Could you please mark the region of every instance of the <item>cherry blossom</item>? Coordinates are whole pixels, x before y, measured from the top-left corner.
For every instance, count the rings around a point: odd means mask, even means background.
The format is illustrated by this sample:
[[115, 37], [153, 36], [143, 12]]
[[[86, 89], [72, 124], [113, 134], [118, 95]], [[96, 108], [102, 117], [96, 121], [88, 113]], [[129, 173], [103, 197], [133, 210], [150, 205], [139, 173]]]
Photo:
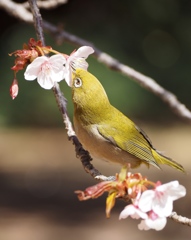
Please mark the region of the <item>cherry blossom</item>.
[[135, 199], [132, 199], [133, 204], [127, 205], [124, 210], [120, 214], [119, 219], [123, 219], [129, 216], [133, 218], [137, 219], [141, 218], [142, 220], [138, 226], [139, 230], [145, 230], [154, 229], [158, 231], [163, 229], [165, 226], [167, 221], [167, 217], [172, 213], [173, 207], [173, 201], [185, 196], [186, 192], [184, 186], [180, 185], [178, 181], [173, 181], [162, 185], [161, 183], [157, 183], [155, 189], [143, 191], [140, 195], [138, 194]]
[[93, 48], [88, 46], [82, 46], [76, 51], [75, 51], [67, 58], [65, 66], [66, 68], [65, 80], [68, 85], [71, 86], [72, 82], [72, 71], [75, 71], [75, 69], [80, 68], [87, 70], [88, 66], [88, 64], [85, 59], [87, 59], [88, 56], [94, 52]]
[[[15, 65], [11, 68], [14, 72], [14, 78], [16, 79], [17, 72], [25, 68], [26, 65], [28, 65], [25, 71], [24, 76], [26, 80], [31, 81], [36, 79], [40, 86], [45, 89], [51, 89], [54, 85], [55, 82], [59, 82], [64, 79], [65, 79], [68, 85], [71, 86], [72, 78], [72, 74], [77, 68], [81, 68], [87, 70], [88, 66], [86, 59], [88, 56], [94, 52], [93, 48], [88, 46], [84, 46], [80, 47], [77, 51], [73, 51], [69, 57], [66, 53], [61, 53], [55, 50], [50, 46], [43, 46], [42, 41], [36, 41], [31, 38], [28, 44], [23, 44], [23, 49], [17, 50], [8, 55], [16, 57], [15, 61]], [[12, 84], [10, 91], [11, 97], [14, 99], [16, 96], [16, 90], [18, 90], [18, 84]], [[45, 55], [52, 53], [56, 55], [49, 57]]]
[[130, 216], [134, 219], [142, 219], [140, 223], [138, 226], [139, 230], [145, 230], [154, 229], [158, 231], [163, 229], [165, 226], [167, 221], [166, 217], [160, 217], [153, 211], [151, 211], [147, 213], [143, 212], [139, 207], [133, 204], [130, 204], [129, 206], [128, 204], [120, 214], [119, 219], [124, 219]]
[[141, 211], [138, 207], [139, 206], [135, 206], [134, 204], [129, 204], [129, 206], [128, 204], [120, 214], [119, 219], [124, 219], [128, 217], [129, 216], [130, 216], [134, 219], [138, 219], [140, 218], [144, 219], [148, 218], [147, 214]]
[[153, 210], [158, 216], [163, 217], [167, 217], [172, 213], [173, 205], [173, 201], [184, 196], [185, 196], [186, 192], [185, 187], [181, 185], [180, 186], [178, 181], [174, 181], [158, 186], [153, 190], [147, 190], [143, 192], [139, 200], [139, 207], [143, 212], [147, 212]]
[[165, 226], [167, 222], [167, 221], [166, 217], [160, 217], [155, 213], [152, 211], [147, 215], [148, 217], [146, 219], [142, 220], [140, 224], [138, 226], [139, 230], [146, 230], [153, 229], [158, 231], [163, 229]]
[[136, 219], [141, 219], [141, 221], [138, 225], [139, 230], [146, 230], [153, 229], [157, 231], [162, 230], [165, 226], [167, 222], [167, 217], [171, 215], [173, 208], [173, 201], [185, 196], [186, 190], [184, 186], [180, 185], [178, 181], [172, 181], [163, 185], [159, 180], [155, 183], [149, 180], [145, 177], [138, 173], [133, 174], [128, 171], [128, 166], [124, 166], [119, 174], [116, 174], [114, 181], [109, 181], [105, 180], [102, 182], [90, 187], [86, 188], [85, 191], [75, 191], [78, 195], [79, 201], [97, 198], [103, 194], [103, 193], [108, 192], [108, 196], [106, 200], [106, 217], [109, 217], [111, 209], [113, 208], [115, 204], [116, 198], [122, 198], [132, 202], [124, 208], [124, 210], [119, 214], [119, 219], [124, 219], [130, 216], [131, 218]]
[[18, 84], [18, 83], [17, 79], [14, 79], [10, 88], [10, 94], [13, 100], [17, 97], [19, 89]]
[[36, 79], [37, 77], [37, 81], [43, 89], [51, 89], [54, 85], [55, 82], [59, 82], [64, 79], [65, 73], [65, 68], [63, 65], [65, 64], [66, 60], [63, 55], [59, 54], [57, 54], [50, 57], [42, 56], [36, 58], [32, 63], [28, 65], [24, 74], [25, 79], [31, 81]]

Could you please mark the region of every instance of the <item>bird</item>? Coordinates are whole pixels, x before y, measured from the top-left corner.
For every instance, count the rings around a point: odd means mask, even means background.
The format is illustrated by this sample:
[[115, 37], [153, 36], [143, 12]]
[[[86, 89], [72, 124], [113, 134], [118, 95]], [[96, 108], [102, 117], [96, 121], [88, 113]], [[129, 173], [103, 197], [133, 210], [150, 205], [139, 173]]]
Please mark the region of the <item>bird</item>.
[[159, 151], [154, 148], [149, 138], [144, 131], [131, 120], [111, 104], [105, 91], [105, 90], [99, 80], [92, 74], [86, 70], [78, 67], [73, 73], [71, 86], [72, 92], [72, 99], [74, 107], [73, 122], [76, 135], [83, 146], [90, 154], [93, 158], [97, 158], [108, 162], [117, 163], [123, 165], [128, 165], [131, 169], [139, 167], [142, 163], [149, 167], [151, 165], [161, 169], [160, 164], [165, 164], [183, 172], [185, 172], [183, 166], [171, 159], [165, 156]]

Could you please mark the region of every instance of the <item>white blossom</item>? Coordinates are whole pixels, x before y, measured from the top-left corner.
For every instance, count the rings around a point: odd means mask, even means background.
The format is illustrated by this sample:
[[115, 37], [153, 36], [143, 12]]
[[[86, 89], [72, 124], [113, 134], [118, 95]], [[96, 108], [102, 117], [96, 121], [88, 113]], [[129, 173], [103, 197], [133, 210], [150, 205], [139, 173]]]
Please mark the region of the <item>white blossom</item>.
[[173, 181], [162, 185], [158, 185], [155, 189], [150, 190], [146, 190], [140, 195], [138, 195], [136, 199], [131, 199], [134, 203], [126, 206], [120, 214], [119, 219], [123, 219], [129, 216], [136, 219], [142, 219], [138, 227], [141, 230], [146, 230], [153, 229], [158, 231], [163, 229], [165, 226], [167, 221], [167, 217], [172, 213], [173, 207], [173, 201], [185, 196], [187, 190], [181, 184], [180, 186], [178, 181]]
[[138, 226], [139, 229], [142, 230], [146, 230], [153, 229], [158, 231], [163, 229], [165, 226], [167, 221], [166, 217], [157, 217], [154, 219], [148, 217], [147, 219], [142, 220], [140, 224]]
[[31, 81], [36, 79], [37, 77], [37, 81], [43, 89], [51, 89], [54, 85], [55, 82], [59, 82], [64, 79], [65, 73], [66, 71], [64, 66], [63, 65], [65, 64], [66, 60], [63, 55], [59, 54], [57, 54], [50, 57], [42, 56], [36, 58], [32, 63], [28, 65], [24, 74], [25, 79]]
[[130, 216], [134, 219], [138, 219], [140, 218], [145, 219], [147, 218], [147, 214], [141, 211], [139, 208], [132, 204], [129, 204], [129, 206], [128, 204], [120, 214], [119, 219], [124, 219], [128, 217], [129, 216]]
[[147, 212], [151, 210], [153, 210], [158, 216], [163, 217], [167, 217], [172, 213], [173, 205], [173, 201], [184, 196], [185, 196], [186, 192], [185, 187], [181, 185], [180, 186], [178, 181], [174, 181], [158, 186], [153, 190], [147, 190], [143, 192], [139, 200], [138, 206], [143, 212]]
[[78, 49], [78, 50], [74, 52], [67, 58], [65, 66], [66, 68], [65, 80], [68, 85], [71, 86], [72, 84], [72, 71], [74, 71], [74, 73], [77, 68], [81, 68], [87, 70], [88, 66], [88, 64], [85, 59], [91, 54], [94, 52], [93, 48], [88, 46], [83, 46]]

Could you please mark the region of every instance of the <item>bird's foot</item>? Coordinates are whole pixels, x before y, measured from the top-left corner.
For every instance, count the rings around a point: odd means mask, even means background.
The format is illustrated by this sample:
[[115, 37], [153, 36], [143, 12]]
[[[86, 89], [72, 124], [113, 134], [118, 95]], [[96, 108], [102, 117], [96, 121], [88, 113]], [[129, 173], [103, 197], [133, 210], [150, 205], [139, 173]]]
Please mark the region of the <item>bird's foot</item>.
[[116, 179], [116, 177], [114, 176], [107, 176], [109, 177], [102, 175], [98, 175], [94, 178], [97, 180], [102, 181], [115, 181]]

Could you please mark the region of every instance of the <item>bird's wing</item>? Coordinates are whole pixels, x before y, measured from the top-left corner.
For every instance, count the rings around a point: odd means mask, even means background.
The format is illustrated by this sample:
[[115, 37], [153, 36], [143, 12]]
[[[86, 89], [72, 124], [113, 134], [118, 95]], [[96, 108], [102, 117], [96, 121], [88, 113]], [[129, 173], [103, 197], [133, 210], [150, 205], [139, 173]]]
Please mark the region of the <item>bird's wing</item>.
[[97, 126], [97, 127], [99, 134], [112, 144], [129, 153], [133, 155], [147, 163], [154, 165], [159, 168], [159, 167], [154, 158], [151, 151], [152, 145], [148, 137], [147, 136], [141, 129], [134, 125], [129, 125], [128, 128], [128, 133], [127, 131], [124, 135], [125, 129], [117, 128], [113, 127], [112, 129], [110, 126], [103, 124], [105, 125], [101, 125]]

